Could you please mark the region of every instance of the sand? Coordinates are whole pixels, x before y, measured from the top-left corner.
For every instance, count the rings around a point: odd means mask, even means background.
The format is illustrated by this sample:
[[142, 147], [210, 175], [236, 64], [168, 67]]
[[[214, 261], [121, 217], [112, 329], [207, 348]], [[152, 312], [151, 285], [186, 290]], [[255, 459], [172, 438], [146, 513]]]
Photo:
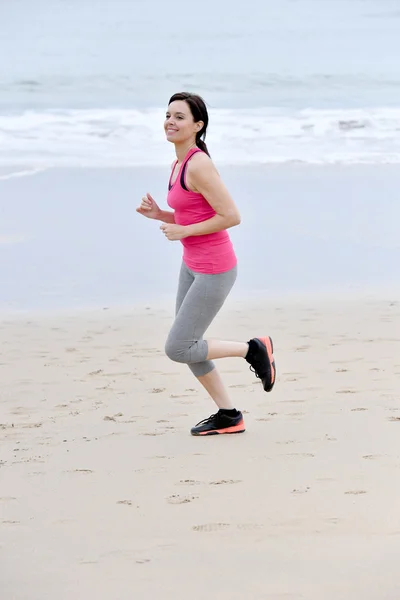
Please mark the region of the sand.
[[215, 410], [186, 366], [172, 363], [163, 355], [163, 343], [172, 319], [172, 306], [121, 311], [116, 309], [41, 315], [4, 316], [0, 323], [1, 374], [0, 431], [0, 587], [2, 600], [63, 600], [95, 598], [99, 600], [163, 599], [346, 600], [397, 600], [400, 596], [399, 556], [400, 546], [400, 444], [400, 410], [398, 400], [400, 368], [400, 302], [391, 297], [337, 300], [287, 299], [281, 302], [229, 301], [209, 331], [210, 337], [245, 340], [259, 332], [273, 335], [279, 379], [272, 393], [266, 395], [242, 359], [224, 359], [218, 363], [236, 406], [244, 411], [247, 430], [243, 435], [194, 438], [188, 433], [191, 426]]

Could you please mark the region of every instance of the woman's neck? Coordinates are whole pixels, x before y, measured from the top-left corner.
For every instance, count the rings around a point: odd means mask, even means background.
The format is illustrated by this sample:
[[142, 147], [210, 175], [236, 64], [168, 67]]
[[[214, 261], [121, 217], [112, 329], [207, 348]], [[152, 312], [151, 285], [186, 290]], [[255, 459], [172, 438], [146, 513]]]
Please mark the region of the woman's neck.
[[179, 144], [175, 144], [175, 150], [177, 158], [180, 163], [184, 160], [187, 154], [191, 149], [196, 147], [196, 142], [185, 142], [187, 143]]

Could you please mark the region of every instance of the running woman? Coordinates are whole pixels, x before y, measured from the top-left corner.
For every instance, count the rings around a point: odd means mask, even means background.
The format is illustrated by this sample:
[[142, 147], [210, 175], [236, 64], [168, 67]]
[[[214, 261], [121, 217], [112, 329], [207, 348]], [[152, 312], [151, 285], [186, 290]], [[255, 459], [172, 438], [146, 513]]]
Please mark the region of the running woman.
[[175, 319], [165, 344], [165, 352], [171, 360], [186, 364], [214, 401], [219, 410], [193, 427], [191, 435], [209, 435], [245, 432], [243, 413], [234, 407], [213, 360], [227, 357], [242, 357], [250, 364], [250, 368], [261, 381], [265, 391], [270, 392], [274, 386], [276, 374], [272, 340], [269, 336], [252, 338], [247, 342], [225, 341], [203, 339], [204, 334], [222, 307], [237, 278], [237, 259], [227, 229], [239, 225], [240, 215], [231, 196], [220, 177], [211, 159], [204, 140], [209, 120], [206, 105], [200, 96], [188, 93], [177, 93], [170, 98], [164, 124], [166, 139], [175, 145], [176, 159], [173, 163], [169, 180], [167, 202], [172, 211], [162, 211], [149, 193], [143, 197], [140, 205], [136, 210], [142, 215], [162, 222], [160, 229], [169, 241], [181, 241], [183, 248], [183, 255], [176, 298]]

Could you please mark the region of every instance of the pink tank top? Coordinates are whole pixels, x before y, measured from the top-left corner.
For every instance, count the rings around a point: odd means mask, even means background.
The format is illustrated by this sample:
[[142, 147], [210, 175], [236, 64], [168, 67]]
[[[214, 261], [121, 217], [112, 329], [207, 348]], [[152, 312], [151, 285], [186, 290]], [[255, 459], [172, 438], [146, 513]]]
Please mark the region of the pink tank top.
[[[191, 236], [181, 240], [183, 247], [183, 260], [189, 269], [199, 273], [214, 274], [220, 273], [230, 270], [236, 265], [237, 261], [231, 240], [227, 231], [223, 230], [218, 232], [197, 236]], [[168, 205], [174, 210], [175, 223], [184, 226], [201, 222], [212, 218], [216, 213], [201, 193], [190, 191], [186, 184], [186, 171], [187, 163], [196, 152], [203, 152], [198, 148], [192, 148], [188, 153], [183, 161], [174, 183], [171, 183], [173, 173], [178, 161], [174, 164], [169, 181], [169, 188], [167, 200]]]

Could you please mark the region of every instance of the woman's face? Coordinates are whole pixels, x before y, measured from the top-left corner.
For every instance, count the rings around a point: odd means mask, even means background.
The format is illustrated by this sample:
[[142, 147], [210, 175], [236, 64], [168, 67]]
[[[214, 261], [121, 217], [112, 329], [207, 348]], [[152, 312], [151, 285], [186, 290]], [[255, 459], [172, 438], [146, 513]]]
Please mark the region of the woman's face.
[[193, 143], [195, 140], [196, 133], [201, 130], [203, 123], [202, 121], [195, 123], [189, 106], [184, 100], [176, 100], [169, 105], [167, 110], [166, 117], [164, 124], [165, 133], [168, 141], [175, 143], [181, 143], [188, 142], [193, 139]]

